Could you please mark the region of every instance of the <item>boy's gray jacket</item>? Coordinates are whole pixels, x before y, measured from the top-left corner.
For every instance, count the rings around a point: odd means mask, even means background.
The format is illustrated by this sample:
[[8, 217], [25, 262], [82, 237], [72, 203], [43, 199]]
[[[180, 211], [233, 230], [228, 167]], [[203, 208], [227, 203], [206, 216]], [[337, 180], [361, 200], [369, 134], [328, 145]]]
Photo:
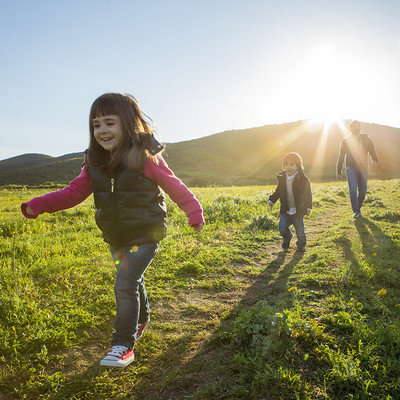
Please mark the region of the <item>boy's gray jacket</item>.
[[[304, 215], [307, 213], [307, 209], [312, 209], [312, 198], [311, 185], [309, 179], [302, 170], [299, 170], [293, 180], [292, 186], [296, 209], [297, 213]], [[274, 203], [280, 198], [280, 213], [286, 213], [289, 209], [287, 196], [286, 179], [286, 172], [282, 171], [277, 175], [278, 183], [277, 187], [273, 194], [269, 198], [270, 201]]]

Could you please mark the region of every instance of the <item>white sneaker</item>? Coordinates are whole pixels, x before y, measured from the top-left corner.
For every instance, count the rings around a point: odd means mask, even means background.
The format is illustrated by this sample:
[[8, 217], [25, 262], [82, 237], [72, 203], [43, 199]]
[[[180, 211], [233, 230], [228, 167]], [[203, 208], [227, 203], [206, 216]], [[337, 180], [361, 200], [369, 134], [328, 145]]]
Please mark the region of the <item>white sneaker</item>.
[[105, 357], [100, 361], [100, 365], [105, 366], [124, 367], [130, 364], [134, 359], [134, 354], [133, 350], [129, 350], [127, 346], [114, 345]]

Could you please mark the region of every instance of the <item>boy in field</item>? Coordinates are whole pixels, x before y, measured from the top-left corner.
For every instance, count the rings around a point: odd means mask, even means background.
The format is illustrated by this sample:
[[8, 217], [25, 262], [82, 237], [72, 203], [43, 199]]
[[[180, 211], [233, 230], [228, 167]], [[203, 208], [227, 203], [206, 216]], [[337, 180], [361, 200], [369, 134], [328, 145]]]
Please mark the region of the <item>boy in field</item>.
[[303, 163], [299, 154], [292, 152], [285, 155], [283, 159], [283, 171], [277, 175], [278, 183], [277, 187], [274, 193], [269, 197], [268, 204], [271, 210], [275, 202], [280, 198], [280, 208], [279, 231], [283, 239], [282, 247], [285, 251], [289, 248], [291, 239], [293, 235], [289, 227], [293, 225], [295, 229], [297, 240], [296, 244], [298, 253], [306, 251], [306, 237], [304, 225], [304, 215], [310, 216], [312, 206], [312, 195], [310, 182], [303, 170]]

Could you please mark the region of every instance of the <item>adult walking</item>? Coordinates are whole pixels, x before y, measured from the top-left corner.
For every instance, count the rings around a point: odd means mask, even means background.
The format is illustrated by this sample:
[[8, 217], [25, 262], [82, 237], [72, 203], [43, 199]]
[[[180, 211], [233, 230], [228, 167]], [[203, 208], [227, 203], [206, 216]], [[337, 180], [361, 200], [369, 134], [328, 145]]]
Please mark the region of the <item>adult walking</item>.
[[368, 168], [368, 154], [374, 164], [379, 161], [372, 139], [366, 134], [361, 134], [361, 123], [354, 119], [349, 125], [351, 134], [343, 139], [341, 143], [337, 164], [337, 177], [342, 180], [342, 167], [345, 159], [346, 161], [346, 174], [348, 182], [351, 204], [353, 212], [353, 217], [357, 218], [361, 216], [361, 208], [367, 192]]

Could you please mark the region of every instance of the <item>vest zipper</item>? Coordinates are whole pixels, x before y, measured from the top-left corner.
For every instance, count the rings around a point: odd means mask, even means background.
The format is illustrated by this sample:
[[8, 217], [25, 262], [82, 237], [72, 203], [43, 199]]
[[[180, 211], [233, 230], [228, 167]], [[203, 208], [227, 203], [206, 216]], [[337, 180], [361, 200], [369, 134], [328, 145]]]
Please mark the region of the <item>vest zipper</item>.
[[114, 193], [114, 179], [112, 176], [111, 181], [111, 193]]

